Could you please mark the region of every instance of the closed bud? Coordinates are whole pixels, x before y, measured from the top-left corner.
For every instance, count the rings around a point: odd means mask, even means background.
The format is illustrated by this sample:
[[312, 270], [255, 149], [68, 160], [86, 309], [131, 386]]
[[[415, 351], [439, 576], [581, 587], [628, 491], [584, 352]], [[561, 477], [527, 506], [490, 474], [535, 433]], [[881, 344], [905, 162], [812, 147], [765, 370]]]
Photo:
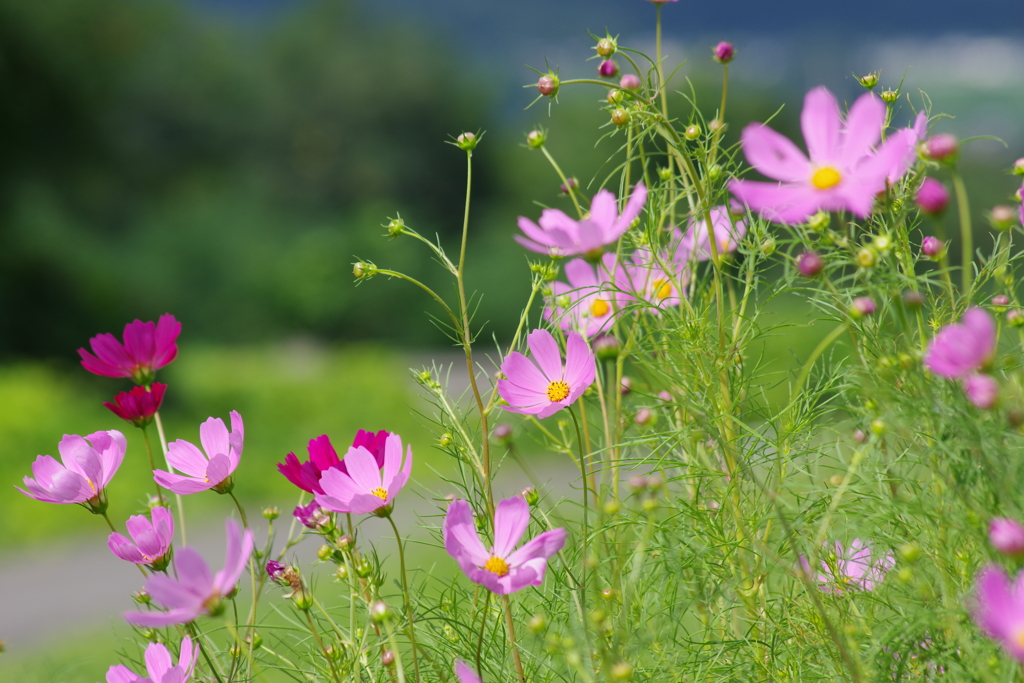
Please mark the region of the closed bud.
[[614, 515], [618, 513], [621, 508], [621, 503], [617, 500], [613, 499], [606, 502], [603, 507], [605, 514], [610, 515]]
[[531, 506], [536, 506], [539, 501], [539, 495], [537, 491], [532, 487], [525, 487], [521, 492], [523, 499]]
[[854, 440], [858, 443], [862, 444], [866, 442], [868, 438], [866, 434], [860, 429], [857, 429], [853, 435]]
[[441, 447], [446, 447], [452, 444], [453, 439], [451, 434], [446, 432], [442, 434], [439, 438], [438, 442]]
[[246, 637], [245, 642], [251, 644], [254, 650], [259, 649], [262, 645], [263, 641], [262, 637], [259, 633], [255, 633], [250, 637]]
[[658, 503], [657, 499], [653, 498], [644, 499], [641, 505], [642, 509], [646, 512], [651, 512], [655, 511], [658, 507]]
[[713, 164], [708, 168], [707, 173], [708, 178], [712, 180], [718, 180], [721, 176], [723, 171], [722, 167], [718, 164]]
[[457, 136], [456, 143], [459, 148], [465, 151], [472, 151], [478, 144], [478, 138], [473, 132], [465, 132]]
[[617, 64], [613, 59], [608, 59], [600, 63], [598, 69], [598, 73], [601, 77], [612, 78], [618, 74], [619, 69]]
[[1024, 176], [1024, 158], [1020, 158], [1015, 161], [1013, 168], [1013, 174], [1020, 176]]
[[611, 601], [615, 599], [616, 593], [614, 589], [609, 586], [601, 591], [601, 596], [603, 600], [607, 601]]
[[1016, 211], [1009, 206], [1003, 205], [999, 205], [992, 208], [989, 214], [989, 220], [994, 229], [1006, 231], [1013, 227], [1016, 222]]
[[333, 549], [328, 544], [324, 544], [318, 547], [317, 556], [320, 560], [325, 561], [331, 557], [333, 553]]
[[648, 408], [643, 406], [636, 414], [634, 418], [635, 423], [640, 426], [646, 426], [652, 424], [655, 420], [655, 414]]
[[664, 391], [659, 392], [658, 397], [661, 401], [666, 402], [673, 402], [673, 396], [668, 391], [662, 390]]
[[625, 74], [620, 80], [619, 87], [624, 90], [631, 90], [633, 91], [638, 90], [641, 86], [641, 81], [639, 77], [633, 74]]
[[629, 123], [630, 115], [628, 111], [622, 108], [616, 108], [612, 114], [611, 119], [614, 124], [618, 126], [623, 126]]
[[611, 360], [617, 358], [621, 351], [621, 344], [615, 336], [608, 334], [602, 334], [592, 341], [592, 347], [596, 357], [600, 360]]
[[903, 294], [903, 299], [905, 304], [908, 308], [915, 309], [922, 307], [926, 300], [925, 296], [921, 292], [912, 290], [905, 290]]
[[824, 262], [820, 256], [814, 251], [806, 251], [800, 255], [797, 261], [797, 268], [801, 275], [805, 277], [814, 277], [821, 273], [824, 267]]
[[262, 513], [264, 518], [270, 521], [277, 519], [280, 515], [279, 508], [275, 507], [268, 507], [264, 508]]
[[385, 226], [389, 237], [393, 239], [405, 233], [406, 227], [403, 220], [400, 218], [391, 219], [387, 225]]
[[774, 238], [769, 237], [762, 242], [760, 246], [760, 250], [764, 256], [771, 256], [775, 252], [776, 248], [776, 242]]
[[300, 586], [298, 590], [296, 590], [292, 596], [292, 601], [296, 608], [302, 611], [308, 611], [313, 605], [314, 600], [312, 594], [308, 592], [305, 588]]
[[390, 650], [386, 650], [382, 655], [381, 661], [383, 666], [387, 668], [392, 668], [395, 664], [395, 657], [394, 653]]
[[837, 474], [830, 477], [828, 482], [833, 486], [838, 486], [842, 484], [843, 478], [842, 476]]
[[923, 143], [920, 148], [920, 152], [923, 157], [927, 159], [942, 162], [951, 162], [955, 161], [958, 151], [958, 144], [957, 140], [953, 135], [947, 134], [940, 134], [931, 137]]
[[537, 83], [537, 88], [540, 95], [553, 97], [557, 94], [559, 87], [559, 81], [557, 76], [553, 74], [549, 74], [540, 77]]
[[901, 583], [906, 584], [910, 583], [913, 579], [913, 570], [909, 567], [904, 566], [900, 568], [897, 572], [896, 576], [897, 580]]
[[617, 681], [628, 681], [632, 679], [633, 673], [633, 667], [628, 663], [624, 661], [620, 661], [612, 666], [610, 673], [612, 680]]
[[712, 48], [713, 54], [713, 59], [718, 62], [723, 64], [727, 64], [733, 60], [736, 51], [733, 45], [728, 42], [722, 41]]
[[620, 385], [620, 391], [622, 395], [628, 395], [632, 390], [633, 381], [627, 376], [623, 376]]
[[1020, 408], [1012, 408], [1007, 413], [1007, 422], [1014, 428], [1019, 428], [1024, 422], [1024, 411]]
[[373, 570], [372, 566], [367, 560], [363, 559], [359, 563], [356, 568], [356, 574], [361, 578], [365, 578], [369, 577]]
[[568, 195], [572, 191], [579, 187], [578, 179], [571, 177], [566, 179], [566, 182], [560, 185], [560, 190], [562, 194]]
[[830, 221], [830, 215], [826, 212], [822, 211], [818, 211], [809, 218], [807, 225], [811, 230], [819, 232], [827, 228]]
[[933, 236], [926, 236], [922, 241], [922, 253], [926, 256], [933, 259], [940, 256], [945, 245], [941, 240]]
[[598, 55], [604, 57], [608, 57], [615, 53], [617, 49], [616, 40], [610, 37], [599, 39], [595, 48]]
[[1008, 324], [1013, 327], [1019, 327], [1024, 326], [1024, 310], [1018, 309], [1014, 309], [1007, 312], [1006, 319]]
[[671, 168], [666, 167], [662, 167], [658, 169], [659, 176], [662, 181], [668, 181], [672, 178], [673, 174]]
[[132, 599], [137, 603], [142, 604], [149, 604], [151, 600], [151, 596], [147, 591], [143, 590], [139, 590], [132, 595]]
[[345, 552], [349, 551], [354, 545], [354, 539], [350, 536], [346, 534], [341, 536], [336, 543], [337, 548], [342, 551]]
[[850, 309], [851, 315], [856, 318], [872, 315], [877, 310], [877, 306], [874, 300], [869, 297], [858, 297], [854, 299]]
[[684, 136], [689, 140], [694, 140], [698, 138], [701, 134], [701, 130], [699, 126], [694, 124], [687, 127], [684, 132]]
[[607, 99], [607, 103], [614, 105], [620, 103], [624, 98], [624, 94], [622, 90], [616, 89], [612, 89], [608, 92]]
[[899, 549], [899, 553], [902, 559], [909, 563], [916, 563], [922, 555], [922, 550], [919, 544], [915, 542], [909, 542], [902, 545]]
[[337, 578], [342, 581], [347, 581], [349, 576], [349, 572], [348, 568], [344, 563], [338, 566], [335, 572]]
[[384, 601], [378, 600], [371, 604], [369, 611], [372, 620], [377, 623], [382, 623], [392, 617], [392, 611]]
[[544, 132], [540, 130], [532, 130], [526, 137], [528, 146], [531, 148], [536, 149], [543, 147], [546, 137]]
[[894, 103], [897, 99], [900, 94], [896, 91], [890, 90], [886, 90], [881, 93], [881, 98], [885, 103], [890, 104]]
[[595, 624], [600, 624], [604, 622], [607, 618], [607, 614], [603, 610], [599, 609], [595, 609], [590, 612], [589, 617], [590, 621]]
[[871, 423], [870, 428], [872, 432], [876, 435], [882, 435], [886, 429], [886, 425], [884, 421], [880, 419], [874, 419]]
[[1002, 307], [1009, 305], [1009, 297], [1005, 295], [997, 295], [992, 298], [991, 302], [993, 306]]
[[864, 247], [857, 252], [856, 261], [859, 266], [863, 268], [872, 268], [876, 263], [876, 255], [874, 251], [868, 247]]
[[878, 235], [873, 240], [872, 244], [875, 249], [880, 252], [886, 252], [892, 247], [892, 241], [888, 235]]
[[374, 264], [365, 262], [356, 262], [353, 267], [353, 275], [358, 279], [368, 279], [377, 274], [377, 269]]
[[229, 655], [233, 658], [237, 659], [241, 657], [243, 653], [242, 648], [238, 645], [232, 645], [229, 649]]
[[879, 78], [879, 72], [875, 71], [859, 77], [858, 81], [865, 89], [873, 89], [877, 85]]
[[507, 423], [498, 423], [492, 431], [492, 437], [499, 443], [506, 446], [512, 443], [513, 439], [513, 428]]
[[943, 214], [947, 207], [950, 199], [949, 193], [941, 182], [931, 177], [926, 177], [915, 194], [914, 201], [921, 211], [927, 215], [937, 217]]

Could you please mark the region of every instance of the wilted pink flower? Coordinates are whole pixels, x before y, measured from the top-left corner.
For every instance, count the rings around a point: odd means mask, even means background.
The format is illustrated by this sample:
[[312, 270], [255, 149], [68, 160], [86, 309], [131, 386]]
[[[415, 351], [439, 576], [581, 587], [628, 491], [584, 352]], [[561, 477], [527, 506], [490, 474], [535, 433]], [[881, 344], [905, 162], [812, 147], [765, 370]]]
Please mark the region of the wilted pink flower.
[[301, 522], [305, 527], [315, 530], [319, 530], [330, 521], [329, 513], [320, 508], [319, 502], [315, 500], [305, 506], [297, 506], [293, 512], [293, 516]]
[[618, 212], [615, 196], [608, 190], [600, 190], [592, 200], [589, 216], [579, 221], [573, 220], [559, 209], [544, 209], [538, 225], [524, 217], [519, 217], [518, 226], [527, 237], [515, 236], [516, 242], [535, 252], [557, 256], [572, 256], [596, 253], [604, 247], [618, 240], [641, 213], [647, 196], [647, 190], [643, 183], [638, 183], [621, 215]]
[[930, 216], [936, 217], [941, 215], [947, 208], [949, 201], [949, 195], [943, 184], [939, 181], [930, 177], [926, 177], [915, 195], [915, 202], [922, 212]]
[[797, 269], [804, 277], [814, 277], [820, 273], [824, 267], [824, 262], [820, 256], [814, 251], [804, 251], [797, 260]]
[[84, 504], [98, 513], [103, 511], [106, 506], [104, 491], [122, 463], [127, 445], [124, 435], [116, 430], [96, 432], [85, 437], [74, 435], [65, 435], [59, 443], [58, 448], [63, 465], [48, 455], [39, 455], [32, 465], [34, 478], [23, 477], [27, 491], [17, 487], [25, 495], [44, 502], [67, 504]]
[[1024, 572], [1020, 573], [1011, 584], [1001, 568], [994, 565], [988, 565], [981, 570], [977, 578], [976, 589], [973, 596], [972, 615], [975, 622], [988, 636], [1000, 642], [1010, 655], [1019, 661], [1024, 662]]
[[994, 406], [998, 398], [998, 384], [994, 378], [986, 374], [975, 373], [967, 376], [962, 380], [965, 393], [970, 401], [977, 407], [983, 409], [988, 409]]
[[618, 67], [615, 61], [611, 59], [601, 62], [598, 68], [598, 72], [600, 76], [610, 78], [614, 77], [618, 72]]
[[457, 659], [455, 663], [455, 672], [459, 683], [482, 683], [480, 677], [464, 662], [460, 659]]
[[[319, 482], [323, 472], [332, 467], [347, 473], [345, 462], [338, 458], [336, 451], [326, 434], [309, 441], [307, 448], [310, 460], [301, 464], [294, 453], [287, 453], [285, 462], [277, 465], [279, 471], [292, 483], [301, 489], [311, 493], [322, 493]], [[384, 447], [388, 432], [382, 430], [376, 433], [359, 430], [353, 441], [353, 447], [362, 446], [372, 453], [379, 467], [383, 467], [384, 455]]]
[[136, 384], [150, 384], [156, 370], [172, 362], [177, 354], [176, 339], [181, 331], [181, 324], [170, 314], [164, 314], [157, 323], [135, 320], [124, 327], [123, 344], [108, 332], [89, 339], [93, 355], [82, 348], [78, 350], [83, 367], [94, 374], [113, 377], [131, 377]]
[[163, 643], [149, 643], [145, 655], [145, 660], [148, 677], [138, 675], [123, 665], [111, 666], [106, 675], [106, 683], [187, 683], [193, 673], [198, 657], [199, 643], [194, 643], [186, 635], [181, 642], [178, 663], [174, 666], [171, 654]]
[[731, 43], [723, 41], [712, 48], [713, 52], [713, 58], [717, 61], [723, 64], [729, 63], [735, 57], [735, 48]]
[[858, 297], [853, 300], [851, 307], [851, 311], [857, 316], [865, 316], [872, 315], [877, 309], [876, 301], [869, 297]]
[[320, 481], [323, 492], [316, 495], [316, 500], [321, 507], [330, 511], [357, 514], [373, 513], [382, 516], [390, 514], [394, 499], [409, 478], [413, 459], [411, 446], [408, 447], [403, 466], [403, 445], [399, 435], [392, 433], [386, 437], [383, 462], [379, 464], [372, 453], [365, 446], [354, 446], [349, 449], [344, 458], [348, 470], [344, 472], [334, 467], [324, 471]]
[[117, 416], [141, 428], [147, 426], [151, 421], [154, 415], [161, 407], [167, 385], [161, 383], [153, 382], [149, 390], [142, 386], [133, 387], [129, 392], [121, 392], [116, 395], [114, 403], [106, 402], [102, 404]]
[[519, 496], [500, 501], [494, 515], [494, 543], [489, 550], [484, 547], [476, 530], [472, 509], [467, 501], [458, 499], [450, 503], [442, 529], [446, 551], [453, 557], [470, 580], [499, 595], [514, 593], [530, 585], [540, 585], [543, 581], [548, 559], [563, 547], [567, 535], [563, 527], [544, 532], [516, 550], [517, 546], [530, 522], [529, 504]]
[[145, 584], [145, 590], [157, 605], [167, 608], [167, 611], [127, 612], [124, 616], [130, 624], [147, 628], [160, 628], [172, 625], [189, 623], [203, 613], [215, 616], [224, 609], [222, 599], [233, 591], [253, 550], [253, 533], [249, 530], [242, 531], [241, 526], [229, 518], [226, 522], [227, 542], [224, 569], [211, 576], [209, 567], [197, 551], [189, 547], [180, 548], [176, 553], [173, 562], [176, 578], [161, 574], [152, 575]]
[[954, 160], [958, 152], [958, 144], [957, 140], [953, 135], [947, 134], [938, 134], [925, 141], [921, 146], [921, 155], [928, 159], [938, 161], [949, 161]]
[[934, 258], [940, 254], [945, 245], [941, 240], [933, 236], [926, 236], [922, 241], [922, 253], [930, 258]]
[[[850, 588], [856, 588], [867, 591], [873, 591], [883, 579], [887, 572], [895, 566], [894, 556], [886, 555], [872, 563], [872, 547], [859, 539], [854, 539], [849, 548], [845, 548], [841, 542], [835, 542], [829, 550], [828, 556], [821, 563], [821, 572], [816, 575], [820, 590], [827, 593], [841, 594]], [[802, 569], [810, 575], [811, 569], [805, 558], [801, 558]]]
[[242, 418], [237, 411], [231, 411], [230, 416], [232, 428], [230, 433], [222, 419], [210, 417], [200, 427], [200, 438], [203, 450], [184, 440], [177, 440], [168, 444], [167, 460], [170, 466], [184, 474], [171, 473], [161, 470], [154, 470], [154, 478], [159, 485], [181, 495], [185, 495], [213, 489], [219, 493], [228, 493], [234, 485], [231, 476], [239, 464], [243, 449], [244, 429]]
[[962, 378], [973, 373], [984, 365], [994, 353], [996, 345], [996, 328], [992, 316], [982, 309], [972, 308], [965, 313], [960, 323], [956, 323], [945, 326], [930, 342], [922, 363], [934, 374], [949, 378]]
[[552, 283], [552, 297], [544, 312], [545, 319], [557, 323], [561, 329], [578, 333], [590, 338], [608, 329], [614, 321], [620, 307], [621, 294], [615, 290], [615, 281], [618, 268], [615, 254], [605, 253], [596, 268], [582, 259], [573, 259], [565, 264], [564, 270], [569, 283], [558, 281]]
[[[678, 242], [674, 258], [678, 263], [685, 263], [692, 259], [702, 261], [711, 260], [711, 246], [708, 237], [707, 222], [705, 216], [697, 216], [689, 220], [686, 232]], [[733, 218], [727, 206], [715, 206], [710, 212], [716, 248], [720, 256], [736, 250], [739, 242], [746, 233], [746, 226], [743, 220]]]
[[593, 354], [582, 337], [574, 332], [567, 336], [566, 361], [563, 365], [558, 344], [547, 330], [537, 329], [528, 334], [528, 344], [535, 362], [531, 362], [522, 354], [513, 351], [506, 357], [500, 369], [506, 378], [498, 380], [499, 395], [509, 404], [503, 407], [512, 412], [535, 415], [539, 418], [545, 418], [572, 404], [593, 383], [596, 372], [596, 362]]
[[989, 540], [998, 552], [1011, 556], [1024, 554], [1024, 526], [1015, 520], [1007, 518], [993, 518], [989, 524]]
[[150, 565], [157, 569], [165, 568], [169, 560], [168, 553], [172, 543], [174, 532], [174, 523], [172, 514], [164, 507], [154, 507], [151, 512], [152, 521], [141, 515], [130, 516], [125, 524], [132, 540], [130, 541], [120, 533], [114, 532], [108, 538], [108, 547], [118, 558], [141, 565]]
[[884, 103], [871, 93], [866, 93], [855, 101], [843, 127], [837, 102], [827, 89], [819, 86], [807, 94], [801, 118], [802, 129], [809, 151], [809, 159], [788, 139], [762, 124], [747, 125], [742, 134], [743, 149], [748, 161], [757, 171], [781, 183], [733, 180], [728, 187], [741, 202], [770, 220], [788, 224], [801, 223], [819, 210], [832, 211], [847, 210], [862, 218], [871, 212], [876, 195], [886, 189], [887, 177], [891, 169], [904, 161], [911, 151], [904, 141], [895, 138], [887, 140], [876, 150], [887, 110]]
[[634, 74], [625, 74], [620, 80], [619, 87], [622, 89], [634, 91], [639, 89], [641, 86], [641, 81], [639, 77]]

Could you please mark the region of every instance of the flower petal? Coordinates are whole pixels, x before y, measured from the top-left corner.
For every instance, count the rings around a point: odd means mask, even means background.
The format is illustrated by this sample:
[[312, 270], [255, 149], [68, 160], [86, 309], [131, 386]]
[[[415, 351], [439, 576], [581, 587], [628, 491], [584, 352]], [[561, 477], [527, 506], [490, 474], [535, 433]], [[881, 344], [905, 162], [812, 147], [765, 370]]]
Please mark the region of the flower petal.
[[381, 474], [373, 455], [363, 447], [350, 447], [344, 458], [347, 467], [348, 473], [356, 488], [360, 493], [368, 494], [375, 488], [382, 487]]
[[744, 128], [741, 138], [744, 153], [750, 165], [760, 173], [775, 180], [793, 182], [804, 182], [810, 175], [810, 167], [808, 159], [792, 141], [764, 124], [758, 123], [751, 123]]
[[165, 645], [158, 643], [151, 643], [147, 648], [145, 654], [145, 660], [148, 673], [155, 683], [161, 682], [165, 675], [173, 666], [171, 656]]
[[611, 230], [618, 217], [618, 210], [616, 198], [614, 194], [606, 189], [602, 189], [593, 197], [590, 208], [590, 221], [600, 228], [602, 233], [606, 233]]
[[522, 498], [517, 496], [499, 501], [495, 511], [494, 522], [494, 539], [493, 554], [500, 558], [507, 558], [519, 542], [530, 521], [529, 504]]
[[801, 115], [801, 127], [811, 161], [816, 164], [835, 163], [838, 159], [838, 150], [840, 139], [840, 114], [836, 100], [830, 91], [824, 87], [817, 87], [807, 93]]
[[187, 441], [178, 439], [169, 444], [166, 456], [169, 466], [192, 477], [205, 477], [208, 464], [208, 458], [199, 448]]
[[211, 459], [217, 455], [222, 455], [227, 456], [230, 450], [230, 446], [228, 430], [223, 420], [219, 418], [209, 417], [199, 428], [200, 436], [200, 440], [207, 457]]
[[558, 528], [543, 533], [531, 540], [506, 558], [510, 566], [518, 566], [539, 558], [547, 560], [561, 550], [565, 543], [568, 534], [564, 528]]
[[471, 507], [466, 500], [456, 499], [449, 504], [443, 527], [443, 534], [446, 551], [459, 562], [478, 567], [483, 566], [490, 557], [480, 540], [476, 530]]
[[[558, 344], [550, 333], [543, 329], [536, 329], [529, 333], [527, 340], [532, 356], [549, 382], [563, 379], [563, 369], [562, 360]], [[510, 376], [509, 379], [521, 386], [525, 386]], [[531, 382], [527, 387], [533, 386]]]
[[880, 140], [886, 113], [886, 105], [870, 91], [859, 97], [851, 107], [847, 117], [840, 157], [840, 163], [845, 166], [852, 167], [862, 158], [871, 154], [873, 148]]

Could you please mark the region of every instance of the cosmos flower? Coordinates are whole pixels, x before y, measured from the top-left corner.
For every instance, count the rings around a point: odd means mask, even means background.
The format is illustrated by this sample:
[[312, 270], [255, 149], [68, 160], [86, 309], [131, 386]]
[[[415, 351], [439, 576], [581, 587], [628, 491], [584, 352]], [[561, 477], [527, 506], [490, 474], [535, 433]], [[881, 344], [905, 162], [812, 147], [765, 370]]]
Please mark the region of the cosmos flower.
[[90, 339], [91, 353], [82, 348], [78, 350], [83, 367], [94, 374], [113, 377], [131, 377], [136, 384], [149, 384], [157, 370], [172, 362], [177, 354], [176, 340], [181, 330], [181, 324], [170, 314], [163, 314], [156, 323], [137, 320], [124, 326], [123, 345], [111, 333], [103, 333]]
[[[686, 264], [692, 259], [699, 261], [711, 260], [711, 246], [708, 237], [706, 217], [697, 215], [689, 220], [686, 232], [677, 242], [674, 258], [677, 263]], [[746, 226], [743, 220], [733, 218], [728, 206], [716, 206], [710, 210], [710, 213], [717, 251], [720, 256], [735, 251], [740, 241], [746, 233]]]
[[[644, 308], [658, 314], [662, 309], [679, 305], [681, 296], [685, 296], [685, 289], [690, 280], [690, 265], [664, 253], [657, 257], [648, 249], [638, 249], [623, 265], [617, 272], [619, 290], [628, 294], [628, 301], [639, 302]], [[675, 255], [680, 254], [677, 248]]]
[[116, 532], [109, 534], [108, 547], [118, 557], [132, 563], [152, 566], [156, 569], [165, 568], [169, 560], [168, 553], [172, 543], [174, 532], [173, 516], [165, 507], [153, 507], [151, 513], [152, 521], [141, 515], [130, 516], [125, 525], [131, 537], [131, 541], [121, 534]]
[[562, 330], [580, 333], [589, 339], [610, 328], [620, 307], [621, 296], [616, 290], [615, 280], [619, 271], [614, 254], [606, 253], [596, 268], [582, 259], [574, 259], [565, 264], [564, 270], [569, 284], [559, 281], [552, 282], [552, 296], [544, 313], [545, 319], [557, 323]]
[[141, 428], [149, 425], [156, 412], [160, 409], [167, 385], [155, 382], [148, 388], [141, 386], [134, 387], [128, 392], [120, 392], [115, 396], [114, 403], [106, 402], [102, 404], [117, 416]]
[[530, 332], [527, 341], [535, 362], [529, 360], [519, 352], [511, 352], [505, 359], [501, 367], [504, 378], [498, 380], [499, 395], [509, 404], [502, 407], [507, 411], [535, 415], [539, 418], [547, 417], [572, 404], [593, 382], [597, 371], [594, 355], [580, 335], [571, 333], [567, 336], [566, 361], [563, 365], [558, 345], [550, 333], [542, 328]]
[[989, 541], [997, 551], [1005, 555], [1018, 556], [1024, 554], [1024, 526], [1015, 520], [1007, 518], [993, 518], [989, 524]]
[[185, 474], [170, 473], [162, 470], [153, 470], [154, 478], [159, 485], [179, 495], [186, 495], [214, 488], [219, 493], [228, 493], [233, 485], [231, 476], [239, 464], [243, 449], [244, 429], [242, 418], [237, 411], [230, 411], [232, 429], [230, 433], [221, 418], [208, 418], [200, 427], [200, 438], [203, 450], [184, 440], [177, 440], [169, 444], [166, 456], [169, 465]]
[[457, 659], [455, 663], [455, 672], [459, 683], [482, 683], [480, 677], [464, 662], [460, 659]]
[[148, 677], [136, 674], [123, 665], [114, 665], [107, 671], [106, 683], [187, 683], [193, 673], [200, 645], [195, 643], [186, 635], [181, 642], [178, 664], [174, 665], [171, 655], [166, 646], [161, 643], [149, 643], [145, 655], [145, 660]]
[[330, 511], [357, 514], [373, 513], [383, 517], [391, 513], [394, 499], [409, 479], [413, 459], [411, 446], [407, 449], [403, 466], [403, 445], [399, 435], [392, 433], [386, 437], [383, 462], [379, 464], [372, 453], [365, 446], [352, 446], [343, 458], [348, 468], [344, 472], [335, 467], [324, 471], [319, 483], [324, 492], [316, 495], [316, 502], [323, 508]]
[[975, 622], [988, 636], [998, 641], [1010, 655], [1019, 661], [1024, 662], [1024, 572], [1018, 574], [1016, 578], [1011, 582], [1000, 567], [989, 565], [981, 570], [977, 578], [975, 591], [973, 596], [972, 615]]
[[[292, 483], [303, 490], [312, 493], [324, 493], [318, 483], [324, 471], [332, 467], [347, 473], [347, 466], [337, 455], [336, 451], [327, 435], [323, 435], [309, 441], [307, 448], [310, 459], [306, 462], [300, 462], [294, 453], [287, 454], [285, 462], [277, 464], [278, 470]], [[352, 447], [361, 446], [373, 454], [379, 468], [383, 466], [384, 458], [384, 447], [388, 432], [382, 430], [376, 433], [359, 430], [353, 441]]]
[[960, 322], [945, 326], [929, 343], [923, 361], [924, 366], [934, 374], [949, 378], [963, 378], [975, 372], [990, 360], [995, 351], [996, 341], [996, 329], [994, 320], [988, 312], [979, 308], [972, 308], [966, 312]]
[[83, 438], [77, 435], [65, 435], [57, 446], [63, 465], [48, 455], [39, 455], [32, 466], [34, 478], [24, 477], [24, 484], [28, 491], [15, 487], [25, 495], [44, 502], [64, 504], [83, 504], [100, 513], [106, 506], [104, 491], [122, 463], [127, 445], [124, 435], [116, 430], [93, 433]]
[[[895, 560], [891, 555], [887, 555], [872, 563], [872, 550], [870, 545], [855, 538], [847, 550], [839, 541], [835, 542], [829, 550], [828, 557], [821, 562], [821, 570], [816, 577], [820, 589], [825, 593], [841, 594], [851, 587], [867, 591], [873, 591], [883, 579], [886, 573], [895, 566]], [[810, 576], [811, 569], [806, 559], [801, 557], [802, 569]]]
[[548, 559], [562, 549], [566, 539], [566, 530], [560, 528], [545, 532], [516, 549], [530, 521], [529, 504], [519, 496], [500, 501], [495, 511], [494, 526], [494, 543], [489, 550], [484, 547], [476, 530], [472, 510], [467, 501], [458, 499], [450, 502], [443, 528], [444, 546], [470, 580], [499, 595], [514, 593], [530, 585], [540, 585], [543, 581]]

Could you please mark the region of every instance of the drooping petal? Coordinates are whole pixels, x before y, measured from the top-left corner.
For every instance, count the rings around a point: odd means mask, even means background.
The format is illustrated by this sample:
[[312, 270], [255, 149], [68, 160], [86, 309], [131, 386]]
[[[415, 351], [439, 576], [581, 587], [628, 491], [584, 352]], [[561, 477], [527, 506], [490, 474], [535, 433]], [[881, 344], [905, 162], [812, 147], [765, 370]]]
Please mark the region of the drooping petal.
[[102, 362], [117, 369], [120, 373], [114, 376], [130, 376], [135, 364], [133, 359], [128, 353], [122, 344], [112, 334], [104, 333], [90, 339], [90, 345], [93, 351]]
[[123, 665], [112, 665], [106, 675], [106, 683], [140, 683], [140, 677]]
[[798, 147], [787, 138], [764, 124], [758, 123], [751, 123], [744, 128], [741, 138], [744, 153], [750, 165], [760, 173], [775, 180], [791, 182], [804, 182], [811, 173], [808, 159]]
[[201, 606], [197, 605], [192, 607], [173, 609], [166, 612], [153, 611], [145, 612], [127, 612], [123, 615], [126, 620], [133, 625], [145, 628], [162, 628], [173, 625], [192, 622], [198, 617], [201, 611]]
[[232, 410], [229, 414], [231, 425], [231, 432], [229, 435], [229, 441], [231, 448], [231, 457], [234, 467], [237, 467], [243, 452], [244, 442], [244, 424], [241, 415], [236, 411]]
[[530, 521], [529, 505], [523, 498], [516, 496], [499, 502], [495, 511], [494, 522], [494, 541], [493, 554], [500, 558], [507, 558], [519, 542]]
[[114, 555], [123, 560], [138, 564], [145, 564], [147, 561], [142, 552], [130, 541], [121, 534], [114, 532], [108, 538], [108, 547]]
[[234, 588], [244, 570], [254, 547], [253, 531], [247, 529], [243, 532], [241, 526], [235, 520], [227, 519], [225, 525], [227, 538], [224, 569], [216, 574], [213, 580], [213, 587], [219, 595], [225, 595], [231, 592]]
[[180, 495], [189, 495], [208, 490], [214, 486], [214, 483], [209, 482], [202, 478], [185, 476], [160, 470], [154, 470], [153, 475], [154, 479], [160, 486]]
[[213, 586], [213, 578], [207, 564], [195, 548], [185, 547], [178, 550], [174, 559], [174, 564], [180, 584], [196, 595], [210, 596]]
[[[208, 591], [185, 585], [171, 577], [164, 574], [156, 573], [146, 581], [145, 588], [155, 604], [173, 609], [181, 609], [194, 610], [197, 615], [200, 610], [203, 602], [210, 596]], [[183, 548], [180, 552], [196, 552], [190, 548]]]
[[831, 92], [824, 87], [817, 87], [807, 93], [801, 115], [801, 128], [808, 149], [810, 160], [816, 164], [835, 163], [838, 159], [840, 136], [840, 114], [837, 102]]

